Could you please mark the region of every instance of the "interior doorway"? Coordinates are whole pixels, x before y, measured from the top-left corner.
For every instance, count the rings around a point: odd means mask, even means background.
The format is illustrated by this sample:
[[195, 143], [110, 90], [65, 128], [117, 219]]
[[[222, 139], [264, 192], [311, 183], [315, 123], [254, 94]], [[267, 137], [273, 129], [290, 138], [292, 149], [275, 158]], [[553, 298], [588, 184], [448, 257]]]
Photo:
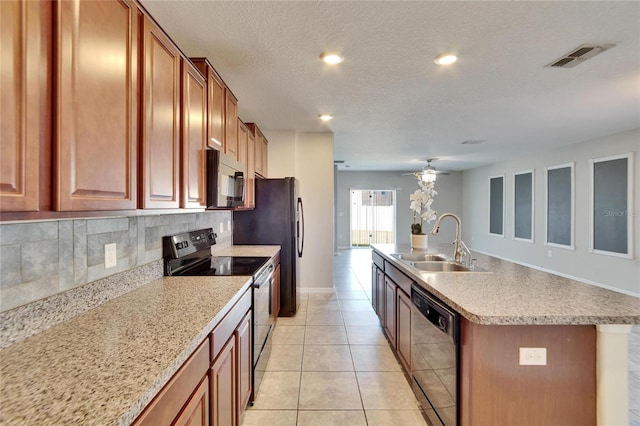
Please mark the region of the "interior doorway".
[[395, 243], [395, 224], [396, 208], [395, 203], [396, 195], [394, 190], [358, 190], [352, 189], [350, 196], [350, 245], [352, 248], [363, 247], [368, 247], [372, 244]]

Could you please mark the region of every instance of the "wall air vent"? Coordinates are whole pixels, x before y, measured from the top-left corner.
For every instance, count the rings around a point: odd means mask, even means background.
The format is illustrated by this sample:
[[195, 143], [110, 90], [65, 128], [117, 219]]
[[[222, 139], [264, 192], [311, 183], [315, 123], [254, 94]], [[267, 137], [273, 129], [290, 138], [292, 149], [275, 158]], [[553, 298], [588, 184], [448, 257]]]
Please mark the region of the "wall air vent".
[[597, 55], [615, 46], [614, 44], [600, 45], [590, 45], [584, 44], [574, 49], [569, 53], [560, 57], [544, 67], [563, 68], [572, 68]]
[[334, 164], [343, 164], [346, 162], [343, 160], [334, 160]]

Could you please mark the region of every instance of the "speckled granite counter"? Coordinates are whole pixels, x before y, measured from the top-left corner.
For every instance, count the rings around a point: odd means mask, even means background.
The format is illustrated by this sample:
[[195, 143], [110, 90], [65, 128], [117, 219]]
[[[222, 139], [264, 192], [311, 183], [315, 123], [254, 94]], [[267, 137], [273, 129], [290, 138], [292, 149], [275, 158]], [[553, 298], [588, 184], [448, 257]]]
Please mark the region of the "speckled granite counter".
[[[630, 296], [530, 268], [474, 252], [475, 264], [488, 272], [461, 272], [431, 273], [419, 271], [390, 256], [390, 254], [411, 252], [409, 245], [380, 244], [373, 247], [383, 257], [419, 283], [427, 290], [449, 305], [467, 319], [475, 323], [487, 325], [556, 324], [640, 324], [640, 298]], [[435, 245], [427, 251], [453, 256], [453, 245]]]
[[[130, 424], [161, 389], [250, 285], [249, 277], [163, 277], [89, 311], [0, 351], [0, 423], [9, 425], [41, 424], [84, 424], [89, 425]], [[234, 255], [274, 256], [279, 251], [279, 246], [239, 246], [227, 250]]]

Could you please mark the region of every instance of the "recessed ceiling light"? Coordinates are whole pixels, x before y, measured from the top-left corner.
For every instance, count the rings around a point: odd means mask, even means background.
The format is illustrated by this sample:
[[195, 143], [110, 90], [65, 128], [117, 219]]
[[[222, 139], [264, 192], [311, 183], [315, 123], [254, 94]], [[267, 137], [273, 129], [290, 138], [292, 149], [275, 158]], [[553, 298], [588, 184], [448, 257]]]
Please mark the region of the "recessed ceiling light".
[[439, 65], [446, 65], [451, 64], [457, 61], [457, 56], [451, 53], [446, 53], [439, 55], [435, 58], [434, 62]]
[[336, 53], [324, 53], [320, 55], [321, 60], [327, 64], [334, 65], [343, 62], [344, 58], [344, 57]]
[[333, 119], [334, 117], [332, 115], [328, 114], [321, 114], [323, 115], [319, 115], [320, 120], [327, 122]]

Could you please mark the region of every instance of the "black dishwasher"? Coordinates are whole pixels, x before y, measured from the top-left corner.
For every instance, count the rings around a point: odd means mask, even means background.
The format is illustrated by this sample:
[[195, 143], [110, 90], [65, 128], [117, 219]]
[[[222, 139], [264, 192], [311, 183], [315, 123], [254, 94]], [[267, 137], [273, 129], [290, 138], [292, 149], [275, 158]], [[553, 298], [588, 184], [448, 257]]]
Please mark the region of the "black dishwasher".
[[459, 338], [460, 322], [459, 315], [434, 297], [422, 289], [413, 285], [411, 292], [411, 297], [413, 305], [411, 327], [412, 386], [415, 394], [432, 425], [454, 426], [458, 424], [459, 412], [457, 405], [459, 390], [458, 370], [459, 362]]

